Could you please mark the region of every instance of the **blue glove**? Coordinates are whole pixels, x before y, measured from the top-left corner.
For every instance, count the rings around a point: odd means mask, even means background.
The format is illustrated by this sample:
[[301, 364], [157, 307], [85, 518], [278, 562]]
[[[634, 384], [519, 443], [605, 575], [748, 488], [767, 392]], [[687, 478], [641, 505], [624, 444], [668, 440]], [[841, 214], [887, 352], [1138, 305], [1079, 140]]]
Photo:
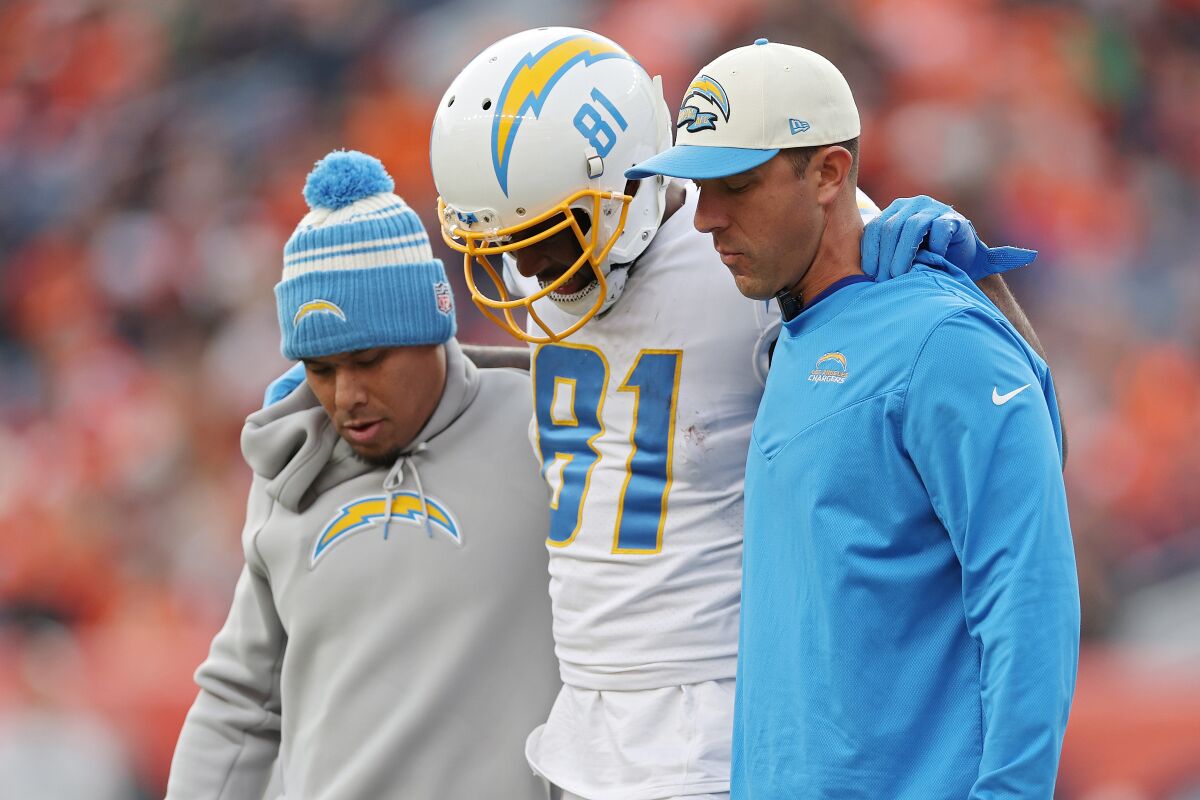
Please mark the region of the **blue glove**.
[[272, 405], [288, 396], [292, 391], [306, 380], [306, 371], [303, 363], [297, 363], [270, 383], [265, 391], [263, 407], [265, 408]]
[[865, 226], [861, 246], [862, 270], [877, 281], [887, 280], [907, 273], [912, 267], [917, 251], [929, 232], [934, 220], [944, 213], [953, 210], [948, 206], [925, 196], [895, 200]]
[[887, 280], [906, 273], [911, 269], [918, 250], [922, 247], [954, 264], [972, 281], [977, 281], [988, 275], [1000, 273], [1028, 264], [1036, 258], [1036, 251], [1013, 247], [989, 248], [979, 239], [970, 221], [947, 205], [924, 195], [895, 200], [881, 214], [866, 225], [861, 246], [862, 270], [877, 281]]
[[977, 281], [989, 275], [998, 274], [1027, 265], [1035, 260], [1038, 251], [1009, 246], [988, 247], [978, 236], [971, 222], [956, 211], [951, 210], [933, 219], [926, 247], [930, 252], [943, 257], [963, 271], [973, 281]]

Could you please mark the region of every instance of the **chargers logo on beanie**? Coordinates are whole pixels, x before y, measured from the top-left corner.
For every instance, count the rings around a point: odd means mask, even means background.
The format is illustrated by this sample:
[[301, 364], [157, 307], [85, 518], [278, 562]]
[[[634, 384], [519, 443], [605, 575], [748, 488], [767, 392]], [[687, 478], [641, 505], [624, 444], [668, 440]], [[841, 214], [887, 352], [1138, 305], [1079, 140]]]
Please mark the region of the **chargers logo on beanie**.
[[316, 313], [329, 313], [333, 314], [343, 321], [346, 320], [345, 312], [335, 304], [325, 300], [318, 299], [303, 304], [297, 311], [293, 319], [293, 325], [297, 325], [303, 318], [309, 314]]
[[275, 289], [284, 356], [294, 360], [372, 348], [440, 344], [453, 337], [456, 329], [453, 300], [441, 260], [434, 259], [426, 231], [416, 213], [392, 191], [395, 185], [378, 159], [356, 151], [334, 151], [318, 162], [308, 177], [303, 192], [311, 211], [303, 218], [285, 246], [283, 277]]

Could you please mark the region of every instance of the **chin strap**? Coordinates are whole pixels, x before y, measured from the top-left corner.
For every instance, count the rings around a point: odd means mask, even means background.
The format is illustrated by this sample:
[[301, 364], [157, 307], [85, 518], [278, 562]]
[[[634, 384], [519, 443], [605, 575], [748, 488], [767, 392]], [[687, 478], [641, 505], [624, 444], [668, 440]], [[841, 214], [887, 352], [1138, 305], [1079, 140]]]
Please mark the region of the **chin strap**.
[[606, 279], [608, 283], [608, 296], [595, 316], [599, 318], [606, 314], [612, 309], [623, 292], [627, 281], [638, 261], [637, 259], [627, 264], [615, 264], [610, 266]]

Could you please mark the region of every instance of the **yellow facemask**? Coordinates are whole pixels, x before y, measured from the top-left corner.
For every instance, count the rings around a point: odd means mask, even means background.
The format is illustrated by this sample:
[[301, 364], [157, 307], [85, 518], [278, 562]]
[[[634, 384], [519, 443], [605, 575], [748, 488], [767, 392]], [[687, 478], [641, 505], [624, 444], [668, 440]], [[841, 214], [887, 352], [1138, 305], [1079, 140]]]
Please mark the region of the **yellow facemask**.
[[[538, 344], [560, 341], [574, 333], [602, 310], [608, 294], [608, 284], [601, 266], [623, 230], [632, 197], [624, 194], [584, 189], [568, 197], [547, 211], [518, 225], [482, 231], [469, 231], [454, 224], [456, 216], [439, 196], [438, 209], [443, 238], [449, 247], [464, 254], [464, 276], [473, 301], [486, 317], [513, 336], [527, 342]], [[512, 252], [545, 240], [567, 229], [573, 232], [582, 252], [570, 268], [552, 282], [527, 297], [510, 297], [504, 281], [488, 260], [487, 256]], [[567, 283], [585, 266], [589, 268], [598, 285], [593, 305], [572, 324], [562, 331], [555, 331], [538, 316], [533, 304]], [[607, 242], [599, 243], [600, 220], [604, 202], [619, 202], [619, 219]], [[488, 297], [478, 290], [473, 273], [473, 262], [481, 265], [495, 287], [499, 300]], [[572, 211], [572, 205], [589, 197], [591, 202], [590, 219], [594, 222], [586, 235]], [[513, 309], [523, 308], [545, 336], [530, 335], [513, 317]], [[515, 237], [557, 217], [562, 217], [545, 228], [525, 238]]]

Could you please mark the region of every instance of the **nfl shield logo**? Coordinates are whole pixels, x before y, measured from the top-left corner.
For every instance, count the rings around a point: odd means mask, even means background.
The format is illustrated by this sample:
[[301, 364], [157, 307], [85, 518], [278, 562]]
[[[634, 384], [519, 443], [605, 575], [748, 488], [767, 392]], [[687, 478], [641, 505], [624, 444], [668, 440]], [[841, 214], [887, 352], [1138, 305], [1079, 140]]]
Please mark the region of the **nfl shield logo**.
[[434, 291], [438, 310], [442, 313], [447, 315], [451, 313], [453, 309], [453, 300], [450, 285], [442, 280], [434, 284]]

